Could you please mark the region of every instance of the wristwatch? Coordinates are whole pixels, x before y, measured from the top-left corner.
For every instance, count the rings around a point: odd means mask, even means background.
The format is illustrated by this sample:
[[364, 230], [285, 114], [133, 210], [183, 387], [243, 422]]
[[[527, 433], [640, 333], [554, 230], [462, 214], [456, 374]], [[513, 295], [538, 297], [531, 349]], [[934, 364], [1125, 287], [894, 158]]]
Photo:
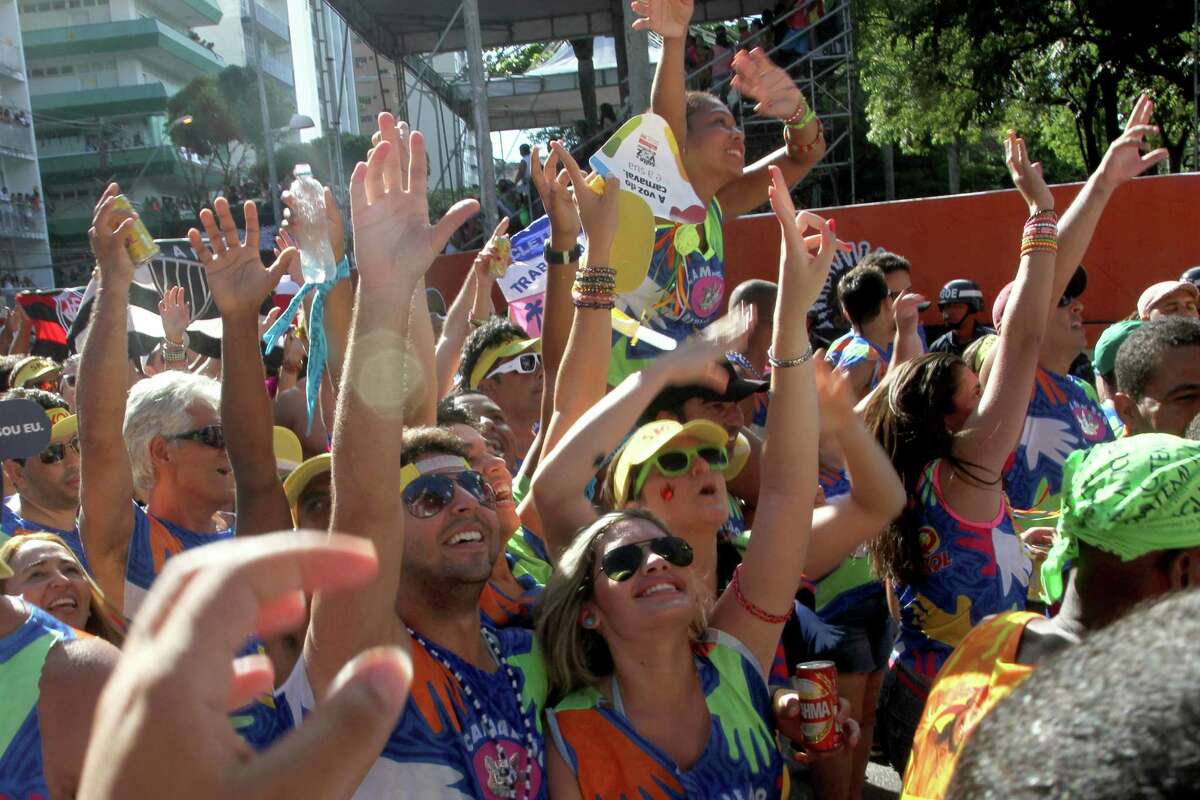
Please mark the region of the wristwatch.
[[543, 257], [547, 264], [554, 265], [564, 265], [576, 262], [581, 258], [584, 250], [583, 246], [578, 243], [569, 250], [565, 251], [561, 251], [552, 249], [548, 240], [544, 245], [543, 250]]

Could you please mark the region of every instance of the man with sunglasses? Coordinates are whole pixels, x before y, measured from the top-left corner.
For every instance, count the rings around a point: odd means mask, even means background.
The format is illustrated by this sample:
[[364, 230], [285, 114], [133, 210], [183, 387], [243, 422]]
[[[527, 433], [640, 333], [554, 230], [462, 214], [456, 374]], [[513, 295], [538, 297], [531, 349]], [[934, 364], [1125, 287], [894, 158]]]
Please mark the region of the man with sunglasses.
[[[98, 202], [91, 235], [100, 275], [100, 288], [78, 372], [78, 388], [82, 466], [80, 529], [93, 575], [110, 600], [126, 617], [134, 617], [149, 587], [170, 557], [184, 550], [232, 536], [233, 476], [225, 446], [219, 410], [221, 385], [210, 378], [172, 370], [128, 386], [127, 298], [135, 267], [127, 249], [130, 226], [127, 217], [113, 206], [119, 188], [113, 183]], [[222, 240], [221, 254], [240, 249], [229, 246]]]
[[503, 411], [516, 437], [517, 461], [523, 460], [533, 444], [536, 424], [540, 418], [543, 389], [543, 372], [541, 360], [541, 339], [529, 339], [522, 330], [506, 319], [493, 317], [471, 333], [464, 345], [460, 368], [460, 385], [463, 389], [476, 391], [489, 397]]
[[399, 645], [413, 654], [413, 693], [387, 745], [356, 792], [356, 797], [546, 797], [544, 739], [538, 723], [546, 687], [540, 654], [528, 629], [496, 629], [480, 621], [480, 599], [502, 547], [494, 493], [483, 476], [470, 468], [464, 443], [448, 431], [406, 426], [403, 397], [379, 375], [401, 375], [414, 357], [408, 348], [409, 312], [425, 271], [455, 229], [478, 209], [473, 200], [458, 204], [440, 223], [430, 226], [425, 198], [426, 163], [422, 138], [382, 113], [380, 142], [365, 165], [359, 163], [351, 180], [351, 215], [359, 277], [354, 319], [344, 368], [332, 449], [333, 509], [331, 528], [363, 538], [378, 554], [378, 574], [356, 592], [315, 594], [302, 660], [283, 686], [278, 704], [287, 722], [298, 723], [335, 686], [345, 664], [367, 647]]
[[[1082, 314], [1084, 306], [1080, 299], [1088, 286], [1087, 270], [1079, 266], [1055, 307], [1051, 309], [1040, 353], [1034, 392], [1029, 404], [1024, 430], [1004, 476], [1005, 487], [1019, 530], [1052, 523], [1049, 518], [1057, 511], [1063, 466], [1070, 453], [1115, 438], [1093, 387], [1069, 372], [1071, 365], [1087, 346]], [[1010, 282], [999, 293], [993, 307], [993, 318], [998, 328], [1014, 286]], [[984, 367], [984, 382], [988, 377], [991, 360]]]
[[79, 354], [73, 354], [63, 361], [61, 379], [57, 392], [67, 401], [67, 407], [76, 408], [76, 384], [80, 358]]
[[0, 543], [11, 536], [36, 532], [47, 532], [60, 536], [72, 549], [82, 564], [87, 565], [77, 523], [79, 501], [80, 467], [77, 417], [68, 412], [64, 398], [36, 389], [12, 389], [0, 396], [0, 400], [27, 399], [38, 403], [44, 409], [52, 425], [50, 443], [40, 454], [26, 458], [15, 458], [4, 461], [5, 480], [17, 493], [0, 507]]

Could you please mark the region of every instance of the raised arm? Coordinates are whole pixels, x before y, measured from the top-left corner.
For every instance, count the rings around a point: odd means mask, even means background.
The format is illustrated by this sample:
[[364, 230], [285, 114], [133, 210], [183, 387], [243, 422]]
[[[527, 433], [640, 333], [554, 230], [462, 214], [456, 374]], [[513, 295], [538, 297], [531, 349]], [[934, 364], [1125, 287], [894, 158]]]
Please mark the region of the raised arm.
[[885, 451], [868, 431], [855, 411], [852, 391], [845, 373], [833, 373], [823, 362], [815, 367], [820, 403], [821, 431], [834, 437], [850, 479], [851, 491], [847, 497], [814, 509], [811, 535], [805, 573], [812, 578], [818, 578], [832, 571], [863, 542], [876, 535], [900, 513], [906, 500], [903, 485]]
[[684, 148], [687, 136], [686, 111], [685, 58], [686, 39], [694, 8], [693, 0], [632, 0], [631, 10], [639, 17], [632, 24], [633, 29], [657, 32], [663, 39], [663, 47], [653, 82], [651, 96], [651, 111], [666, 119], [680, 147]]
[[[435, 381], [434, 373], [420, 374], [405, 339], [412, 297], [428, 267], [458, 226], [479, 209], [476, 201], [461, 201], [436, 226], [428, 223], [425, 146], [419, 132], [402, 142], [392, 114], [379, 114], [382, 137], [365, 164], [359, 162], [351, 177], [351, 209], [359, 283], [343, 384], [334, 431], [332, 528], [371, 540], [378, 552], [379, 575], [358, 592], [315, 595], [304, 656], [315, 691], [322, 696], [342, 666], [364, 648], [407, 641], [408, 634], [394, 610], [403, 550], [404, 521], [400, 501], [400, 457], [407, 395], [421, 390], [421, 383]], [[402, 148], [412, 148], [406, 175], [402, 167]]]
[[491, 264], [499, 257], [495, 245], [496, 239], [506, 233], [509, 222], [508, 217], [503, 217], [498, 224], [487, 244], [477, 255], [447, 313], [435, 350], [439, 398], [450, 394], [459, 365], [462, 347], [470, 331], [471, 319], [483, 319], [489, 314], [477, 315], [481, 290], [490, 293], [495, 281], [490, 274]]
[[[159, 345], [163, 354], [162, 369], [167, 370], [187, 371], [189, 366], [186, 356], [187, 342], [186, 330], [191, 320], [191, 314], [185, 298], [185, 293], [182, 286], [177, 285], [168, 289], [164, 294], [158, 305], [164, 331], [164, 339]], [[166, 359], [167, 352], [183, 354], [182, 358]]]
[[133, 523], [133, 491], [132, 466], [122, 433], [128, 385], [127, 305], [135, 267], [127, 249], [132, 234], [134, 218], [114, 207], [120, 189], [114, 182], [106, 189], [96, 208], [89, 236], [98, 267], [99, 281], [89, 332], [81, 357], [77, 381], [77, 405], [81, 454], [80, 531], [92, 573], [111, 602], [123, 609], [125, 567]]
[[1162, 147], [1143, 155], [1141, 148], [1147, 135], [1158, 131], [1158, 127], [1151, 124], [1155, 104], [1148, 94], [1143, 93], [1135, 104], [1122, 135], [1111, 143], [1100, 165], [1062, 216], [1059, 225], [1059, 240], [1054, 283], [1048, 302], [1050, 308], [1057, 302], [1083, 258], [1105, 207], [1118, 187], [1168, 157], [1168, 150]]
[[822, 123], [810, 108], [802, 92], [785, 70], [774, 64], [761, 47], [748, 51], [739, 51], [734, 57], [732, 64], [735, 74], [731, 85], [744, 97], [758, 100], [754, 110], [757, 114], [776, 118], [784, 122], [783, 132], [784, 146], [744, 169], [742, 176], [719, 190], [717, 195], [727, 219], [748, 213], [768, 199], [768, 192], [773, 180], [770, 167], [778, 168], [788, 188], [802, 180], [821, 159], [826, 149]]
[[198, 228], [189, 229], [188, 238], [205, 270], [210, 290], [221, 314], [223, 330], [221, 369], [221, 420], [226, 433], [227, 451], [234, 472], [239, 535], [259, 534], [293, 527], [287, 500], [278, 476], [273, 444], [273, 408], [265, 387], [265, 372], [261, 356], [258, 313], [265, 298], [271, 293], [298, 253], [293, 247], [285, 249], [269, 269], [263, 267], [259, 254], [259, 223], [255, 204], [248, 200], [244, 205], [246, 239], [241, 241], [226, 198], [216, 198], [214, 210], [204, 209], [198, 215], [209, 241], [206, 245]]
[[[975, 519], [989, 518], [996, 513], [994, 492], [998, 485], [1004, 465], [1017, 444], [1025, 420], [1041, 343], [1047, 323], [1047, 308], [1056, 285], [1055, 252], [1044, 247], [1037, 247], [1022, 254], [1014, 287], [1005, 311], [990, 375], [976, 410], [967, 421], [954, 446], [954, 456], [971, 465], [977, 481], [953, 480], [943, 484], [947, 499], [957, 512]], [[1024, 141], [1011, 132], [1005, 141], [1006, 158], [1013, 182], [1020, 191], [1031, 216], [1029, 224], [1042, 225], [1043, 235], [1052, 238], [1054, 198], [1041, 175], [1041, 164], [1030, 162]]]
[[[823, 287], [838, 243], [827, 221], [807, 211], [795, 212], [782, 172], [774, 168], [771, 201], [782, 231], [777, 303], [770, 356], [772, 360], [772, 404], [762, 458], [762, 478], [754, 532], [738, 573], [719, 599], [711, 617], [711, 625], [737, 637], [762, 664], [770, 664], [778, 644], [781, 628], [805, 569], [817, 478], [818, 403], [814, 377], [813, 352], [804, 317]], [[820, 232], [819, 251], [811, 256], [803, 232], [811, 226]]]
[[599, 467], [633, 429], [647, 406], [665, 387], [704, 384], [723, 387], [728, 375], [719, 365], [727, 351], [743, 346], [754, 317], [748, 308], [742, 307], [732, 311], [726, 318], [708, 327], [702, 336], [693, 337], [656, 361], [653, 369], [639, 371], [631, 375], [579, 418], [545, 460], [533, 480], [533, 489], [546, 543], [553, 560], [568, 546], [578, 528], [595, 520], [596, 511], [583, 492]]

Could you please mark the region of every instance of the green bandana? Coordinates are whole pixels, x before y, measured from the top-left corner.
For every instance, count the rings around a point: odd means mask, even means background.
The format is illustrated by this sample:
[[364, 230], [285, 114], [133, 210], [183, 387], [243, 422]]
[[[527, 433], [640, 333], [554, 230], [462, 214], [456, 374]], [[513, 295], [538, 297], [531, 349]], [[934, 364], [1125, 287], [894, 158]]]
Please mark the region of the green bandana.
[[1062, 573], [1069, 560], [1078, 556], [1079, 540], [1129, 561], [1155, 551], [1200, 547], [1200, 443], [1167, 434], [1154, 433], [1131, 436], [1071, 454], [1064, 467], [1060, 513], [1054, 545], [1040, 571], [1047, 600], [1056, 602], [1063, 594]]

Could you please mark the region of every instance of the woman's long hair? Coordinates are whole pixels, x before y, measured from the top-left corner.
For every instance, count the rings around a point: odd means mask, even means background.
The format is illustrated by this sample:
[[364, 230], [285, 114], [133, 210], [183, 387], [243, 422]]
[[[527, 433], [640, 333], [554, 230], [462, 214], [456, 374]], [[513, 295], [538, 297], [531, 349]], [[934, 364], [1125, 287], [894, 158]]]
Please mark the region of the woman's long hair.
[[[615, 668], [612, 655], [605, 640], [597, 630], [582, 627], [580, 617], [585, 603], [593, 598], [594, 576], [598, 569], [598, 552], [605, 538], [623, 523], [637, 520], [650, 522], [667, 535], [671, 535], [664, 522], [651, 512], [635, 508], [606, 514], [581, 530], [563, 553], [543, 593], [537, 614], [536, 632], [545, 655], [549, 687], [549, 703], [553, 704], [577, 689], [597, 685], [602, 678], [612, 674]], [[693, 639], [699, 639], [707, 625], [703, 602], [695, 598], [696, 615], [690, 630]]]
[[958, 388], [960, 371], [969, 368], [959, 356], [943, 353], [927, 353], [907, 362], [887, 374], [869, 401], [864, 412], [864, 423], [889, 456], [904, 485], [908, 501], [900, 516], [885, 532], [868, 543], [872, 566], [877, 575], [886, 580], [910, 583], [923, 573], [923, 559], [917, 525], [917, 489], [925, 468], [933, 461], [941, 459], [961, 476], [985, 486], [997, 483], [981, 477], [979, 466], [955, 457], [953, 449], [957, 435], [947, 428], [945, 418], [955, 411], [954, 397]]
[[[128, 624], [107, 599], [100, 587], [79, 561], [65, 540], [57, 535], [46, 532], [31, 532], [12, 537], [0, 547], [0, 561], [8, 565], [23, 545], [33, 541], [49, 542], [60, 546], [67, 553], [80, 569], [91, 590], [90, 613], [84, 628], [85, 632], [103, 639], [120, 648], [123, 644]], [[7, 593], [7, 580], [0, 580], [0, 592]]]

